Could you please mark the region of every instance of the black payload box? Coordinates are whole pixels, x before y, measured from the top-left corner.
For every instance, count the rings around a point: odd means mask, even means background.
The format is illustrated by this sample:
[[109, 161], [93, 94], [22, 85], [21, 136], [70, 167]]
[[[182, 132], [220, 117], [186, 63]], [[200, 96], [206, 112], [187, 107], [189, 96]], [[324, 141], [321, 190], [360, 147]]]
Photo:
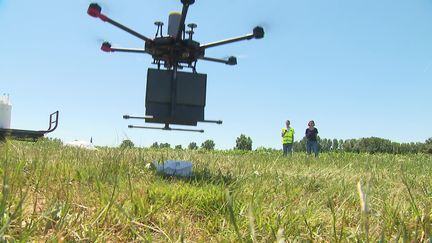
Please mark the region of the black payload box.
[[147, 80], [145, 108], [146, 106], [146, 122], [157, 123], [170, 124], [189, 125], [196, 126], [197, 122], [204, 121], [204, 109], [206, 102], [206, 85], [207, 75], [205, 74], [186, 72], [176, 72], [176, 78], [173, 77], [175, 71], [171, 70], [148, 69]]

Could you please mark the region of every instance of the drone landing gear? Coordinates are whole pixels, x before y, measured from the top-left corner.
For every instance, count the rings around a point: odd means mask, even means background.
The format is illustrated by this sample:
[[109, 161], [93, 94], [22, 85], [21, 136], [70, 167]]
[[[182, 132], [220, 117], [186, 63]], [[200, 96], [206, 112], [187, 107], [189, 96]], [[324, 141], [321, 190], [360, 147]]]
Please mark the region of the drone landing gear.
[[[128, 125], [128, 128], [133, 128], [152, 129], [169, 131], [181, 131], [194, 132], [198, 132], [202, 133], [205, 131], [202, 129], [191, 129], [175, 128], [169, 127], [170, 123], [165, 123], [165, 126], [163, 127], [158, 127], [142, 126]], [[124, 115], [123, 118], [126, 119], [153, 119], [153, 116], [142, 116], [144, 117], [136, 116]], [[222, 124], [222, 121], [220, 120], [204, 120], [198, 122], [209, 123]]]
[[194, 132], [198, 132], [203, 133], [204, 131], [205, 130], [193, 129], [189, 129], [173, 128], [169, 127], [169, 124], [165, 124], [165, 126], [163, 127], [157, 127], [141, 126], [137, 126], [131, 125], [127, 126], [130, 128], [134, 128], [151, 129], [157, 130], [174, 131], [179, 131]]

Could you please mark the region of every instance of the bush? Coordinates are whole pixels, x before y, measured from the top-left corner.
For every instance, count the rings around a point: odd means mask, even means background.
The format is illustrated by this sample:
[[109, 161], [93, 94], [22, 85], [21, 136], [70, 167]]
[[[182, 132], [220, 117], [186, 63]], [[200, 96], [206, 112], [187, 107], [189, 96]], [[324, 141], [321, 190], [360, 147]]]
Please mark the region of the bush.
[[120, 148], [133, 148], [134, 146], [134, 144], [131, 140], [127, 139], [125, 140], [123, 140], [120, 146]]
[[191, 142], [188, 146], [188, 149], [193, 150], [199, 149], [198, 148], [198, 147], [196, 143], [195, 142]]
[[425, 142], [424, 146], [424, 150], [423, 152], [430, 154], [432, 154], [432, 137], [430, 138], [428, 138]]
[[432, 144], [427, 144], [425, 147], [425, 148], [424, 152], [430, 154], [432, 154]]
[[208, 140], [204, 141], [201, 145], [202, 150], [203, 149], [210, 150], [214, 150], [215, 146], [215, 144], [213, 140]]
[[252, 149], [252, 140], [251, 138], [246, 136], [243, 134], [241, 134], [236, 140], [236, 144], [235, 149], [242, 150], [246, 150], [251, 151]]
[[169, 148], [172, 146], [168, 143], [160, 143], [159, 146], [159, 148]]

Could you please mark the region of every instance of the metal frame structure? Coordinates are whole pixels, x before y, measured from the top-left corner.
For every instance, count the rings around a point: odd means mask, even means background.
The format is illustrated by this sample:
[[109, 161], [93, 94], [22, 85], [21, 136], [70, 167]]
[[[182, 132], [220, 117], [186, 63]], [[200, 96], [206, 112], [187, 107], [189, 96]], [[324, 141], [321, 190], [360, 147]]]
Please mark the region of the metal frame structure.
[[[171, 35], [163, 36], [162, 29], [164, 24], [158, 20], [154, 24], [158, 27], [154, 39], [145, 36], [133, 30], [102, 14], [102, 8], [96, 3], [91, 3], [88, 8], [87, 13], [91, 16], [97, 18], [114, 26], [144, 41], [145, 43], [144, 48], [124, 48], [114, 47], [108, 42], [102, 42], [101, 50], [105, 52], [118, 52], [141, 53], [152, 55], [153, 60], [152, 64], [156, 64], [158, 69], [164, 68], [168, 70], [172, 71], [171, 88], [171, 114], [173, 118], [176, 111], [177, 77], [179, 69], [188, 68], [192, 69], [192, 73], [196, 73], [196, 64], [198, 60], [208, 61], [230, 65], [236, 65], [237, 61], [236, 57], [232, 56], [226, 59], [222, 59], [204, 56], [206, 49], [239, 41], [255, 39], [260, 39], [264, 37], [264, 29], [259, 26], [255, 27], [252, 33], [241, 36], [213, 42], [205, 44], [201, 44], [193, 39], [194, 29], [198, 26], [193, 23], [188, 24], [189, 29], [185, 31], [185, 22], [189, 7], [194, 4], [195, 0], [180, 0], [183, 5], [178, 26], [176, 35]], [[165, 126], [163, 128], [129, 125], [130, 128], [140, 128], [170, 130], [203, 132], [203, 130], [185, 129], [170, 128], [169, 124], [178, 124], [174, 118], [164, 122]], [[143, 119], [147, 122], [153, 123], [157, 117], [151, 116], [145, 116], [141, 117], [124, 115], [123, 119]], [[209, 122], [219, 124], [223, 121], [206, 120], [198, 120], [198, 122]]]
[[3, 140], [7, 138], [18, 139], [33, 139], [33, 141], [35, 141], [39, 138], [43, 137], [46, 133], [49, 133], [53, 131], [57, 128], [58, 124], [59, 111], [50, 114], [49, 126], [47, 130], [34, 130], [12, 129], [8, 129], [0, 128], [0, 141]]

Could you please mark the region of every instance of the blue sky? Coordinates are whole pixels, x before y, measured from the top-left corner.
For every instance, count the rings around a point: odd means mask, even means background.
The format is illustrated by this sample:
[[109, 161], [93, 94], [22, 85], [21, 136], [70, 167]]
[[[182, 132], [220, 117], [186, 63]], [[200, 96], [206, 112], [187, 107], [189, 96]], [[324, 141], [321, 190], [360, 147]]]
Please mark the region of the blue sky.
[[[60, 110], [60, 123], [58, 129], [48, 136], [59, 138], [66, 142], [74, 140], [89, 140], [91, 136], [96, 145], [117, 146], [124, 139], [131, 139], [137, 146], [150, 146], [154, 141], [186, 146], [193, 141], [200, 144], [207, 139], [213, 139], [220, 150], [234, 147], [236, 138], [242, 133], [252, 138], [254, 149], [261, 146], [280, 148], [280, 131], [286, 119], [290, 119], [298, 140], [302, 137], [308, 121], [314, 119], [321, 137], [343, 139], [376, 136], [399, 142], [421, 142], [432, 136], [432, 112], [430, 112], [432, 83], [432, 0], [353, 0], [289, 1], [227, 0], [211, 1], [197, 0], [190, 8], [186, 22], [197, 22], [195, 40], [205, 43], [249, 33], [255, 25], [262, 25], [267, 33], [264, 39], [241, 42], [209, 49], [206, 55], [214, 57], [238, 56], [238, 66], [230, 66], [214, 63], [198, 62], [198, 72], [208, 73], [206, 119], [223, 119], [223, 125], [198, 124], [206, 133], [194, 133], [128, 129], [127, 124], [144, 125], [141, 121], [122, 120], [122, 114], [143, 115], [144, 109], [146, 74], [152, 60], [148, 55], [122, 53], [104, 53], [98, 49], [102, 41], [107, 40], [119, 47], [143, 47], [142, 41], [108, 24], [87, 15], [88, 0], [46, 1], [0, 0], [0, 93], [9, 93], [12, 103], [12, 128], [43, 130], [48, 126], [48, 115], [55, 110]], [[169, 11], [181, 11], [180, 0], [141, 0], [109, 1], [99, 1], [106, 15], [149, 37], [153, 37], [156, 29], [152, 22], [158, 20], [167, 21]]]

